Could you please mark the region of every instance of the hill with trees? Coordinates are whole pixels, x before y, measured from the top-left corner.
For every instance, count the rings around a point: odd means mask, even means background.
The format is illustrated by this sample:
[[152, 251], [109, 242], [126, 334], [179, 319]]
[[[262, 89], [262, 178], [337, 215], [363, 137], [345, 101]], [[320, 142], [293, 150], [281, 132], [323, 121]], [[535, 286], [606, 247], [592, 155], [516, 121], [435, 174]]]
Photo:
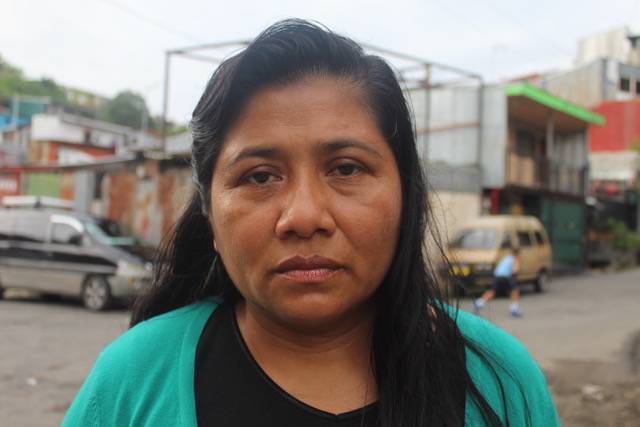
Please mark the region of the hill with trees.
[[[161, 131], [161, 117], [151, 117], [144, 98], [138, 93], [128, 90], [123, 90], [111, 99], [78, 89], [65, 87], [56, 83], [53, 79], [46, 77], [36, 80], [26, 78], [22, 70], [15, 66], [8, 63], [0, 56], [0, 112], [10, 112], [13, 99], [17, 97], [39, 97], [48, 98], [52, 106], [57, 109], [61, 109], [68, 113], [138, 129], [145, 127], [152, 130]], [[176, 125], [172, 123], [167, 123], [167, 132], [171, 134], [185, 129], [185, 125]]]

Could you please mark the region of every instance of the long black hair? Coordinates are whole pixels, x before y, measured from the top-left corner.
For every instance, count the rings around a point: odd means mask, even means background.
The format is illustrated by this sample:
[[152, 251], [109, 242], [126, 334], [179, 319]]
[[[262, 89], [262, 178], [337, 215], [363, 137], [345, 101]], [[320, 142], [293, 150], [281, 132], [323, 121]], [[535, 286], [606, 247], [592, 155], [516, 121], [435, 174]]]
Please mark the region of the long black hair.
[[434, 305], [428, 310], [428, 301], [446, 301], [443, 288], [427, 264], [424, 249], [424, 232], [433, 230], [427, 197], [427, 184], [417, 151], [413, 120], [396, 73], [383, 58], [368, 54], [356, 43], [317, 24], [299, 20], [286, 20], [273, 25], [256, 38], [245, 50], [223, 62], [214, 73], [194, 111], [190, 127], [193, 136], [192, 163], [196, 191], [168, 239], [164, 243], [154, 286], [134, 304], [131, 325], [215, 294], [233, 302], [240, 297], [213, 247], [213, 236], [209, 221], [211, 182], [215, 164], [224, 143], [226, 134], [240, 111], [252, 96], [265, 87], [283, 86], [314, 76], [328, 76], [352, 83], [364, 93], [363, 106], [369, 109], [393, 153], [400, 173], [402, 192], [401, 223], [397, 248], [391, 267], [376, 293], [377, 315], [374, 331], [372, 356], [379, 393], [379, 426], [464, 426], [464, 401], [468, 392], [478, 405], [488, 425], [501, 425], [500, 420], [474, 385], [465, 365], [464, 347], [469, 345], [458, 330], [453, 319]]

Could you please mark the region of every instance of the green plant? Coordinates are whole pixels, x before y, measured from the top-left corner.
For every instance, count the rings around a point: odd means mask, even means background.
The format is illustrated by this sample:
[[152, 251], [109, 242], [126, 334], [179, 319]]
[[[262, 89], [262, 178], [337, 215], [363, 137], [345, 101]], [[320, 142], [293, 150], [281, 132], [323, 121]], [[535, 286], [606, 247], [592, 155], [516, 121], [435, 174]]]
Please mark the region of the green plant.
[[608, 218], [605, 222], [605, 227], [612, 231], [614, 237], [613, 244], [615, 249], [627, 251], [637, 251], [640, 247], [640, 234], [629, 229], [625, 223], [621, 221], [612, 218]]

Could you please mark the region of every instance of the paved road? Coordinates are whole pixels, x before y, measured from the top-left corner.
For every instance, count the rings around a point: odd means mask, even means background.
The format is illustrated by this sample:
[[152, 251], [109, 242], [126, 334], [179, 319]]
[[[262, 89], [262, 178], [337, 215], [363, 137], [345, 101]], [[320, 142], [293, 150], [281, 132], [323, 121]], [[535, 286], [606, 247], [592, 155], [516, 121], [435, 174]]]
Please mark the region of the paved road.
[[[628, 364], [630, 347], [640, 332], [640, 268], [618, 272], [608, 273], [590, 273], [578, 276], [557, 278], [551, 282], [550, 290], [543, 294], [524, 292], [521, 304], [524, 314], [522, 318], [510, 318], [507, 313], [509, 302], [506, 298], [491, 301], [488, 308], [483, 310], [482, 316], [508, 331], [523, 343], [542, 367], [548, 369], [561, 362], [569, 360], [582, 361], [597, 360], [614, 364]], [[471, 300], [462, 301], [462, 308], [470, 309]]]
[[[51, 427], [58, 426], [68, 406], [101, 349], [126, 330], [127, 312], [120, 310], [104, 313], [92, 313], [85, 310], [77, 303], [66, 301], [46, 303], [33, 298], [10, 298], [0, 302], [0, 427]], [[525, 291], [522, 300], [524, 318], [514, 319], [507, 316], [508, 299], [493, 299], [482, 315], [519, 338], [543, 367], [551, 369], [558, 363], [568, 360], [599, 360], [620, 365], [626, 360], [626, 350], [634, 335], [640, 331], [640, 269], [608, 274], [589, 274], [576, 277], [565, 277], [554, 280], [549, 291], [541, 295]], [[471, 299], [461, 301], [462, 308], [470, 309]]]
[[0, 427], [53, 427], [59, 425], [70, 403], [102, 348], [126, 330], [127, 313], [122, 310], [100, 313], [88, 312], [76, 302], [63, 301], [47, 303], [30, 298], [26, 299], [9, 299], [0, 301]]

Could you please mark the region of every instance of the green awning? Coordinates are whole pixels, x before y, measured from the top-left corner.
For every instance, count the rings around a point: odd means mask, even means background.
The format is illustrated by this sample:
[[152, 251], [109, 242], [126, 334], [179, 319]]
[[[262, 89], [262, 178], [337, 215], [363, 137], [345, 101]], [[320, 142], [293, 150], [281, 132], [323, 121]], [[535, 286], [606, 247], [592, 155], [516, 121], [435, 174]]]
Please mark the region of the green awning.
[[523, 96], [548, 107], [586, 122], [599, 125], [604, 125], [605, 121], [604, 116], [593, 112], [573, 104], [542, 90], [536, 88], [527, 83], [508, 86], [505, 87], [505, 92], [507, 96]]

